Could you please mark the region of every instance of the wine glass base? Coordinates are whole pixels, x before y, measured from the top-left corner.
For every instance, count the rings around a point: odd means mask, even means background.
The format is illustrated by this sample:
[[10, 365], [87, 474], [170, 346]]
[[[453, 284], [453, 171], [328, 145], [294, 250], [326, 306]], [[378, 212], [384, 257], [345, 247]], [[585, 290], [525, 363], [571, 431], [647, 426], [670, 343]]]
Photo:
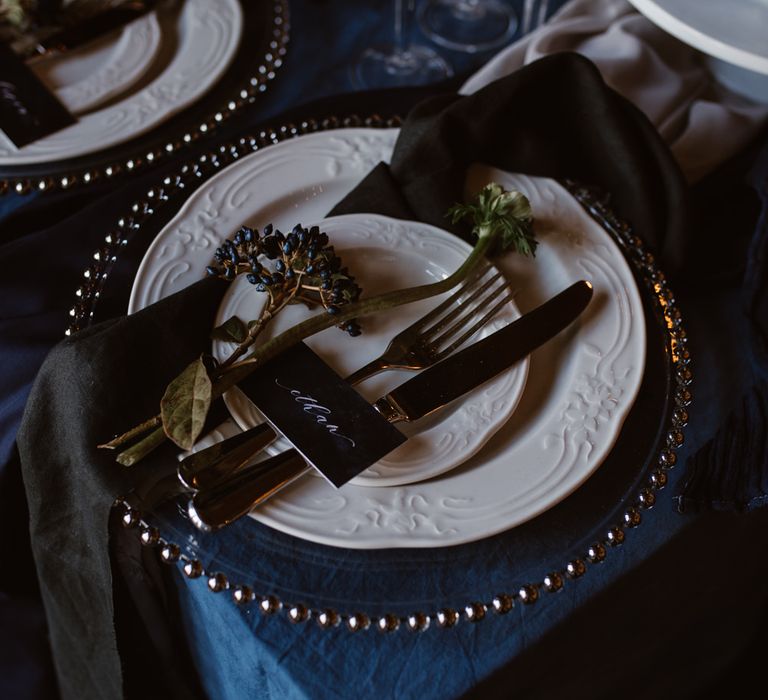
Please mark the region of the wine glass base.
[[472, 53], [498, 48], [508, 42], [517, 30], [518, 22], [516, 14], [510, 7], [494, 0], [474, 2], [470, 0], [432, 0], [423, 4], [419, 17], [419, 23], [422, 30], [432, 41], [447, 48]]
[[371, 48], [364, 52], [356, 64], [351, 67], [350, 74], [351, 79], [356, 88], [362, 89], [395, 87], [431, 84], [443, 81], [453, 76], [453, 69], [438, 53], [424, 46], [411, 46], [407, 51], [400, 51], [394, 45], [385, 47]]

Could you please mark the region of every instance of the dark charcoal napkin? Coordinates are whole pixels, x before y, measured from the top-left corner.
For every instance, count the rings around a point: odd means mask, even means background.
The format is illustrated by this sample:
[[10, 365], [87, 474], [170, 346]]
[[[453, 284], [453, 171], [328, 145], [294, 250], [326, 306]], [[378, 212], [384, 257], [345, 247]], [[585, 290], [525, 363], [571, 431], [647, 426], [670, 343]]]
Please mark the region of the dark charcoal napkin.
[[[113, 454], [95, 447], [156, 412], [162, 389], [198, 352], [208, 334], [226, 284], [214, 279], [207, 279], [132, 316], [107, 321], [80, 332], [56, 346], [47, 357], [31, 393], [17, 440], [29, 506], [31, 541], [48, 622], [62, 696], [74, 698], [115, 698], [121, 696], [121, 668], [113, 622], [113, 588], [107, 542], [110, 507], [116, 497], [127, 492], [133, 483], [146, 478], [161, 460], [175, 460], [172, 449], [160, 450], [131, 470], [117, 467]], [[167, 684], [184, 697], [184, 686]]]
[[600, 187], [611, 196], [613, 210], [628, 222], [661, 257], [668, 272], [679, 269], [685, 263], [684, 251], [689, 244], [687, 187], [673, 157], [651, 123], [636, 107], [606, 86], [594, 65], [579, 54], [562, 53], [545, 57], [469, 96], [445, 95], [425, 100], [410, 113], [400, 134], [390, 166], [380, 165], [331, 213], [338, 214], [367, 211], [403, 218], [413, 218], [450, 230], [445, 214], [450, 205], [462, 200], [466, 168], [473, 163], [483, 163], [509, 171], [556, 178], [569, 178]]
[[[65, 698], [119, 697], [123, 682], [114, 624], [113, 584], [108, 553], [108, 522], [111, 503], [171, 452], [159, 453], [132, 470], [122, 469], [94, 445], [157, 410], [157, 391], [206, 345], [221, 286], [204, 281], [133, 316], [99, 324], [66, 340], [50, 353], [35, 383], [18, 440], [30, 508], [32, 543], [48, 618], [59, 680]], [[545, 58], [467, 98], [449, 94], [421, 103], [407, 119], [396, 147], [392, 167], [380, 165], [333, 212], [369, 211], [419, 219], [445, 227], [444, 211], [461, 197], [466, 167], [477, 160], [503, 168], [554, 177], [569, 177], [604, 187], [614, 195], [614, 208], [675, 265], [685, 236], [684, 181], [668, 151], [649, 122], [629, 103], [605, 86], [593, 64], [572, 53]], [[152, 620], [151, 639], [167, 638], [162, 629], [169, 624], [159, 616]], [[165, 678], [166, 696], [190, 692]]]

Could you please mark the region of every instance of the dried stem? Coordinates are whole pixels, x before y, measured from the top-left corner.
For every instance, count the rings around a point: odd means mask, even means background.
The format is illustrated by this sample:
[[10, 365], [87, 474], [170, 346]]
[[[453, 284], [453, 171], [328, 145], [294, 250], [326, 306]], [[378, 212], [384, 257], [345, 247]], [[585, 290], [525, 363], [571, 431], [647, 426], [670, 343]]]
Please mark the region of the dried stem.
[[[446, 292], [464, 280], [484, 256], [494, 240], [494, 235], [481, 235], [470, 254], [458, 269], [448, 277], [438, 282], [402, 290], [396, 290], [347, 305], [339, 315], [318, 314], [276, 336], [257, 348], [245, 361], [225, 367], [219, 366], [225, 371], [214, 379], [212, 397], [217, 398], [234, 386], [258, 367], [274, 357], [287, 348], [316, 333], [349, 320], [397, 307]], [[166, 433], [159, 428], [137, 444], [118, 454], [117, 461], [124, 466], [132, 466], [162, 442]]]
[[[293, 293], [275, 309], [271, 309], [274, 299], [270, 296], [269, 316], [263, 316], [229, 358], [219, 366], [212, 378], [212, 399], [218, 398], [260, 366], [294, 344], [329, 327], [340, 325], [348, 321], [443, 293], [453, 288], [467, 277], [497, 241], [501, 241], [501, 247], [515, 247], [520, 253], [533, 255], [536, 243], [530, 228], [532, 219], [528, 200], [521, 193], [504, 191], [499, 185], [490, 184], [480, 192], [474, 204], [455, 206], [451, 213], [454, 220], [470, 217], [474, 220], [474, 233], [479, 237], [470, 254], [454, 273], [438, 282], [402, 290], [396, 290], [339, 307], [336, 314], [317, 314], [269, 340], [258, 347], [244, 360], [237, 362], [269, 320], [296, 296], [302, 285], [298, 283]], [[117, 455], [117, 462], [127, 466], [134, 464], [166, 439], [158, 415], [104, 446], [115, 447], [126, 436], [135, 437], [152, 428], [157, 428], [135, 445]]]

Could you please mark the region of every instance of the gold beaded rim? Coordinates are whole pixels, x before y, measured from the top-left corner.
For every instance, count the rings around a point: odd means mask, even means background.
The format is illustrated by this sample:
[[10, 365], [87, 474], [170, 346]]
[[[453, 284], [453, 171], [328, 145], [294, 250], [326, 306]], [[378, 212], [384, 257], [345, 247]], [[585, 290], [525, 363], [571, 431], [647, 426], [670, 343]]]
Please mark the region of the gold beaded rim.
[[[655, 505], [658, 493], [668, 482], [667, 472], [677, 463], [677, 451], [683, 444], [690, 402], [692, 377], [687, 336], [674, 295], [653, 256], [629, 225], [619, 219], [593, 190], [567, 179], [561, 183], [580, 204], [617, 242], [645, 287], [664, 336], [664, 343], [673, 385], [672, 398], [665, 418], [666, 438], [656, 452], [652, 467], [623, 511], [620, 521], [614, 523], [581, 554], [565, 562], [562, 568], [543, 574], [539, 580], [522, 585], [515, 591], [498, 593], [483, 600], [467, 600], [463, 605], [401, 615], [368, 613], [363, 611], [342, 612], [328, 608], [313, 608], [302, 603], [283, 600], [271, 593], [259, 594], [247, 583], [230, 581], [223, 572], [210, 570], [198, 559], [187, 556], [178, 544], [167, 539], [139, 512], [122, 499], [116, 501], [124, 527], [134, 529], [143, 546], [154, 549], [162, 562], [180, 567], [189, 579], [206, 578], [210, 593], [229, 593], [234, 604], [242, 606], [255, 604], [264, 616], [284, 615], [296, 625], [312, 621], [325, 630], [342, 626], [351, 632], [375, 629], [385, 634], [399, 630], [424, 631], [432, 625], [445, 629], [464, 623], [478, 623], [492, 616], [506, 615], [516, 607], [535, 605], [543, 596], [560, 592], [572, 581], [588, 574], [591, 568], [603, 562], [613, 550], [623, 545], [629, 533], [643, 523], [643, 513]], [[93, 261], [84, 274], [85, 281], [76, 293], [77, 301], [70, 311], [72, 321], [65, 334], [70, 334], [90, 324], [99, 294], [111, 266], [130, 239], [168, 201], [174, 192], [191, 187], [242, 156], [287, 139], [317, 131], [348, 127], [391, 127], [400, 125], [400, 118], [384, 120], [376, 114], [364, 119], [355, 115], [342, 119], [308, 120], [271, 129], [224, 144], [180, 168], [176, 175], [167, 177], [131, 207], [131, 213], [118, 220], [117, 228], [107, 234], [104, 245], [93, 257]]]

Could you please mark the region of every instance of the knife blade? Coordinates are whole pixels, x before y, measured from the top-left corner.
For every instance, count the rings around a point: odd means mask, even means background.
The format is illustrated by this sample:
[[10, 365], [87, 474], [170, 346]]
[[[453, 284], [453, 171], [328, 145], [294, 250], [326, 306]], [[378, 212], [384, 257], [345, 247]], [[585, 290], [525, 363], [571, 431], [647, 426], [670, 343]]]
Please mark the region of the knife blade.
[[[590, 282], [583, 280], [573, 284], [548, 301], [499, 330], [408, 380], [372, 404], [391, 423], [415, 421], [443, 407], [491, 379], [555, 336], [573, 322], [587, 306], [594, 292]], [[245, 468], [209, 488], [196, 492], [189, 501], [187, 511], [193, 523], [201, 530], [210, 531], [221, 528], [241, 517], [311, 469], [295, 449], [290, 449], [269, 459]]]
[[60, 30], [41, 40], [37, 44], [24, 58], [33, 59], [58, 53], [62, 53], [84, 45], [122, 27], [139, 18], [156, 8], [160, 0], [136, 0], [122, 3], [118, 6], [107, 9], [84, 19], [73, 26]]

